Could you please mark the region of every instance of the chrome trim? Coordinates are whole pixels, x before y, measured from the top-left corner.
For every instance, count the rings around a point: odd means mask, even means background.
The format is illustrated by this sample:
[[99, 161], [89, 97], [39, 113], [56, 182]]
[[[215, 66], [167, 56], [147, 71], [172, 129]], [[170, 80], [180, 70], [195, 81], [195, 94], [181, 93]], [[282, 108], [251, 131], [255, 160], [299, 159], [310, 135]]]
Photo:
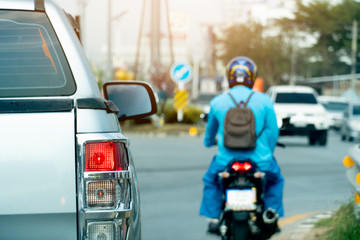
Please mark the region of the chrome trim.
[[122, 171], [106, 172], [107, 173], [101, 172], [84, 172], [84, 178], [87, 180], [105, 180], [117, 178], [122, 179], [127, 179], [131, 180], [130, 175], [130, 171], [128, 170], [124, 171]]
[[[128, 154], [129, 162], [131, 157], [128, 149], [129, 145], [128, 138], [125, 138], [121, 133], [118, 132], [114, 133], [77, 134], [77, 183], [78, 205], [78, 219], [79, 239], [87, 239], [88, 224], [91, 222], [99, 222], [103, 221], [112, 222], [116, 222], [118, 227], [119, 232], [116, 239], [128, 239], [121, 236], [128, 236], [129, 227], [132, 223], [133, 214], [133, 201], [134, 193], [132, 193], [131, 184], [132, 182], [133, 170], [129, 163], [128, 170], [107, 172], [85, 172], [85, 144], [91, 142], [108, 142], [108, 141], [124, 143]], [[115, 207], [100, 208], [86, 207], [86, 185], [88, 181], [95, 181], [97, 180], [115, 180], [116, 184], [117, 202]]]
[[88, 219], [98, 219], [96, 220], [102, 219], [106, 219], [125, 218], [132, 218], [133, 213], [132, 212], [132, 206], [130, 209], [126, 210], [102, 210], [90, 210], [88, 209], [81, 213], [82, 214]]

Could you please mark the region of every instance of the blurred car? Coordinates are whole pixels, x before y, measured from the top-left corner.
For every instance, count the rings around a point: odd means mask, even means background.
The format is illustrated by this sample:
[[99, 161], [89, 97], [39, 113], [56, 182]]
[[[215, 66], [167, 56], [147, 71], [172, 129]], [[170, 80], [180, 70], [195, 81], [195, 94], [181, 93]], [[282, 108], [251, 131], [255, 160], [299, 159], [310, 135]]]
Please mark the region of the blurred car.
[[343, 119], [343, 114], [345, 110], [348, 105], [348, 101], [344, 98], [343, 97], [329, 96], [320, 96], [319, 95], [318, 100], [325, 108], [327, 112], [327, 116], [329, 123], [330, 127], [339, 130], [341, 126]]
[[199, 94], [198, 98], [195, 102], [195, 106], [199, 107], [203, 112], [203, 113], [208, 114], [210, 110], [210, 105], [209, 105], [211, 100], [219, 94], [217, 93], [202, 93], [200, 94]]
[[197, 99], [193, 104], [198, 108], [202, 110], [202, 114], [199, 116], [205, 121], [207, 121], [207, 116], [210, 110], [210, 101], [219, 94], [217, 93], [200, 93]]
[[274, 108], [277, 118], [279, 128], [282, 126], [282, 119], [290, 117], [290, 123], [280, 129], [280, 135], [295, 135], [308, 136], [309, 144], [314, 145], [317, 141], [321, 145], [326, 145], [327, 141], [327, 134], [329, 126], [326, 116], [326, 110], [317, 100], [317, 93], [313, 88], [305, 86], [273, 86], [268, 89], [267, 93], [274, 102]]
[[344, 112], [342, 124], [340, 130], [341, 139], [344, 141], [349, 140], [347, 141], [352, 141], [356, 140], [360, 138], [360, 102], [353, 102], [348, 104], [348, 106]]

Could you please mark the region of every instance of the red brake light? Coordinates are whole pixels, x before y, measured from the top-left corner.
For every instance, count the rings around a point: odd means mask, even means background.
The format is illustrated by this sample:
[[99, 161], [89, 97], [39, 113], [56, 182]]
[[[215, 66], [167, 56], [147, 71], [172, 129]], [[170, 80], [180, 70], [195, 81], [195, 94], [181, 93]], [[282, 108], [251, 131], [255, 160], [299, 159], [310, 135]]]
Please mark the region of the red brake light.
[[232, 169], [236, 171], [249, 171], [252, 167], [251, 163], [247, 162], [242, 163], [238, 162], [236, 162], [232, 164]]
[[127, 169], [128, 163], [127, 155], [126, 150], [122, 143], [116, 142], [94, 142], [90, 143], [85, 143], [85, 172], [98, 171], [114, 171], [123, 170]]

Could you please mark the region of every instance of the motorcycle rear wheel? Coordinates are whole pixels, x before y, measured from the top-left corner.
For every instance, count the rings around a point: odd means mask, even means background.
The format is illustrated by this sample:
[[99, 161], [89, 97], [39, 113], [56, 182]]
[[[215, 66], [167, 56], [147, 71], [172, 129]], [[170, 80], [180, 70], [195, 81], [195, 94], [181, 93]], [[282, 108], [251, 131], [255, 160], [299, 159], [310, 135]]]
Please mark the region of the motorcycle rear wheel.
[[246, 240], [250, 239], [250, 229], [247, 221], [233, 221], [231, 225], [231, 232], [232, 240]]

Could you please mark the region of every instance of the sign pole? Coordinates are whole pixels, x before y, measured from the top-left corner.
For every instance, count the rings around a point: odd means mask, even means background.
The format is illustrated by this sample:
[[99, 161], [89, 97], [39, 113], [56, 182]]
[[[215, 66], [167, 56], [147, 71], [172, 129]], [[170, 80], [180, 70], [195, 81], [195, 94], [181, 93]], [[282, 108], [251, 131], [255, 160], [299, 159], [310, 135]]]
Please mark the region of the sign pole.
[[177, 118], [178, 122], [182, 122], [183, 118], [183, 110], [179, 110], [177, 113]]
[[185, 63], [176, 63], [174, 64], [173, 64], [170, 70], [170, 75], [173, 81], [177, 83], [178, 88], [175, 92], [174, 99], [174, 108], [176, 109], [177, 113], [177, 118], [178, 122], [182, 122], [184, 115], [184, 109], [186, 108], [188, 100], [188, 94], [185, 88], [185, 84], [191, 80], [192, 76], [192, 69], [190, 65]]
[[[177, 114], [177, 118], [178, 122], [182, 122], [184, 114], [183, 109], [179, 109], [181, 110], [178, 110]], [[178, 90], [180, 91], [184, 90], [185, 86], [186, 85], [182, 82], [178, 82]]]

